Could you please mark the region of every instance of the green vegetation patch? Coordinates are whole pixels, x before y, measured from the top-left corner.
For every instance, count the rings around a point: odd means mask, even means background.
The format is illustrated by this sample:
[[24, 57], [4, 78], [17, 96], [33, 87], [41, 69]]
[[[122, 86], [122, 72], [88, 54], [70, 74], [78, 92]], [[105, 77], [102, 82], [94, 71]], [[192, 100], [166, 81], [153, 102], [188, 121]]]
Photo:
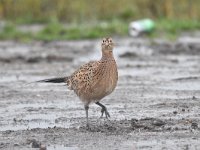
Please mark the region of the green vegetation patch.
[[[27, 30], [28, 31], [19, 30], [17, 26], [14, 24], [10, 22], [6, 23], [5, 26], [0, 28], [0, 39], [3, 40], [8, 40], [8, 39], [24, 41], [37, 40], [51, 41], [54, 40], [66, 40], [83, 39], [87, 39], [100, 38], [106, 36], [128, 36], [128, 28], [129, 22], [128, 22], [121, 20], [115, 20], [102, 22], [84, 23], [79, 24], [75, 23], [71, 24], [64, 24], [54, 20], [47, 24], [39, 31], [35, 33], [32, 32]], [[161, 19], [156, 21], [155, 22], [156, 26], [156, 30], [155, 30], [150, 34], [146, 36], [151, 37], [158, 37], [162, 36], [172, 39], [176, 38], [182, 31], [191, 31], [200, 29], [200, 25], [199, 21], [195, 20], [173, 20]]]

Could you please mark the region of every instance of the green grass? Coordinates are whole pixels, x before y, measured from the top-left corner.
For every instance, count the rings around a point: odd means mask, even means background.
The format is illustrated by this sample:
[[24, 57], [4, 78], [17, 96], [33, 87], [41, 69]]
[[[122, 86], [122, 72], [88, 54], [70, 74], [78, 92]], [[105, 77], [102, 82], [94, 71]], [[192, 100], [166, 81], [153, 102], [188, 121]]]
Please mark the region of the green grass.
[[3, 40], [10, 40], [8, 39], [17, 40], [24, 41], [31, 40], [32, 36], [30, 33], [29, 33], [18, 31], [15, 25], [11, 23], [7, 23], [0, 31], [0, 39]]
[[[3, 40], [7, 40], [9, 39], [22, 41], [41, 40], [47, 41], [58, 40], [62, 40], [83, 39], [87, 39], [100, 38], [106, 36], [127, 36], [128, 34], [128, 22], [126, 22], [118, 20], [113, 20], [109, 22], [103, 22], [75, 24], [71, 24], [65, 25], [60, 23], [56, 20], [54, 20], [49, 23], [45, 25], [44, 29], [36, 33], [27, 32], [23, 32], [18, 30], [15, 24], [11, 23], [10, 22], [5, 25], [4, 28], [0, 29], [0, 39]], [[181, 20], [170, 20], [162, 19], [156, 21], [156, 30], [147, 36], [151, 38], [160, 37], [166, 37], [170, 39], [174, 39], [183, 31], [188, 31], [199, 30], [200, 28], [200, 24], [198, 21], [194, 20], [189, 20], [185, 21]]]
[[168, 39], [174, 40], [179, 36], [181, 32], [185, 32], [186, 31], [191, 32], [196, 30], [200, 30], [200, 22], [197, 20], [182, 20], [176, 19], [178, 20], [161, 19], [156, 22], [156, 32], [153, 33], [155, 37], [158, 37], [163, 36], [167, 38]]
[[200, 29], [200, 22], [197, 20], [159, 20], [157, 23], [157, 28], [161, 30], [165, 30], [167, 32], [175, 34], [183, 31], [191, 30], [196, 29]]
[[124, 23], [116, 20], [113, 21], [108, 23], [106, 22], [99, 23], [85, 24], [81, 24], [77, 25], [77, 24], [68, 25], [68, 27], [66, 27], [63, 25], [56, 22], [48, 24], [44, 29], [35, 36], [36, 39], [45, 40], [56, 40], [75, 39], [88, 39], [101, 37], [105, 36], [118, 35], [126, 35], [126, 34], [128, 31], [127, 24]]

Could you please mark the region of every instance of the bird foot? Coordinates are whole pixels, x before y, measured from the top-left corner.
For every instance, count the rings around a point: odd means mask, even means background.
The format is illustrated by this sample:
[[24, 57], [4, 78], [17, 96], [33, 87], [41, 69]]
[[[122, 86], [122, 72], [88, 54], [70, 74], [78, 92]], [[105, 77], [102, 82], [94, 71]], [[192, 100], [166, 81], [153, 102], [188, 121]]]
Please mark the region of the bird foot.
[[107, 119], [110, 118], [110, 115], [106, 108], [102, 108], [101, 113], [102, 113], [100, 118], [102, 118], [105, 112], [105, 116]]
[[91, 129], [89, 124], [86, 124], [86, 130], [90, 130]]

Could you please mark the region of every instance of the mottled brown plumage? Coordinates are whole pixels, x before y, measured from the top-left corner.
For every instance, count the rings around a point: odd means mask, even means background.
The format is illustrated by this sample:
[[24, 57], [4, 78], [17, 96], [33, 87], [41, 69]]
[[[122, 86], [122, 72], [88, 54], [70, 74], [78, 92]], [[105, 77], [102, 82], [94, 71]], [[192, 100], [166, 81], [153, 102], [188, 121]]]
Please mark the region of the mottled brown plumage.
[[86, 112], [87, 124], [88, 126], [88, 114], [89, 104], [94, 102], [95, 103], [101, 107], [102, 107], [102, 113], [101, 117], [105, 113], [106, 118], [110, 116], [105, 106], [99, 102], [101, 99], [113, 92], [117, 84], [118, 78], [118, 74], [117, 67], [113, 54], [113, 50], [114, 44], [111, 38], [104, 38], [102, 42], [102, 58], [98, 61], [92, 61], [82, 66], [70, 76], [61, 78], [57, 78], [42, 80], [38, 82], [49, 82], [58, 83], [63, 82], [67, 83], [69, 89], [73, 90], [84, 104]]

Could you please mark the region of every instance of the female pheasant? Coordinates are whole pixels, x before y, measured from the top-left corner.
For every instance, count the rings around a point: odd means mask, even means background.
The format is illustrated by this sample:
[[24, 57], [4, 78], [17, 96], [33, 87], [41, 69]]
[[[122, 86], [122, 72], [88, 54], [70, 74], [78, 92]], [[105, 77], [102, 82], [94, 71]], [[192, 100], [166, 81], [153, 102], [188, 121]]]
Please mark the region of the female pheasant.
[[80, 99], [84, 104], [84, 107], [86, 112], [87, 126], [89, 125], [88, 120], [88, 116], [89, 104], [91, 103], [95, 103], [101, 107], [102, 108], [101, 113], [101, 117], [105, 114], [106, 118], [110, 117], [110, 115], [107, 109], [104, 105], [100, 103], [100, 100], [106, 96], [112, 93], [115, 88], [117, 84], [118, 78], [118, 72], [116, 62], [114, 58], [113, 53], [114, 44], [112, 38], [104, 38], [101, 45], [102, 49], [102, 56], [100, 60], [98, 61], [92, 61], [82, 66], [71, 75], [72, 76], [64, 77], [54, 78], [37, 81], [38, 82], [45, 82], [60, 83], [64, 82], [68, 85], [69, 89], [73, 90]]

